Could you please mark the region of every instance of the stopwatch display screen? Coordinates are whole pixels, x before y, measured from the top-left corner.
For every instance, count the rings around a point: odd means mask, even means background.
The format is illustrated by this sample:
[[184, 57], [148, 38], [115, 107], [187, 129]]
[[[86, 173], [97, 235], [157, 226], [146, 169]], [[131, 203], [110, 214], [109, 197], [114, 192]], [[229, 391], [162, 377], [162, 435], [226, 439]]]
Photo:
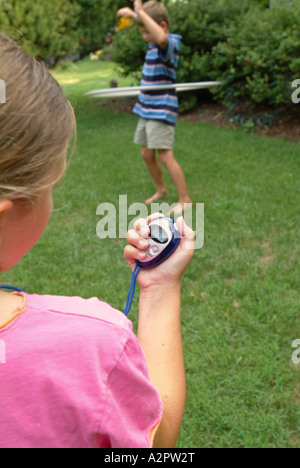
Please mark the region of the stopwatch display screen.
[[150, 227], [150, 238], [154, 240], [155, 242], [160, 244], [164, 244], [168, 242], [169, 238], [166, 232], [161, 226], [153, 224], [155, 225], [151, 226]]

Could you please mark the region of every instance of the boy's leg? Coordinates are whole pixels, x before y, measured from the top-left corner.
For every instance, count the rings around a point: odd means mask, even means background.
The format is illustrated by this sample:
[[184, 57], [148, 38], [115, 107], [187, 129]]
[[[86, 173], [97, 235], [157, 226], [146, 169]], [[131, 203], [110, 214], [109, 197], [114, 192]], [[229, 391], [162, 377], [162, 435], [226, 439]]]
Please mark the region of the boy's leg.
[[142, 146], [141, 151], [142, 156], [153, 179], [155, 183], [157, 190], [155, 194], [144, 202], [147, 204], [149, 204], [160, 199], [163, 196], [168, 194], [168, 192], [164, 181], [161, 167], [158, 161], [155, 156], [155, 150]]
[[176, 214], [183, 210], [184, 204], [188, 204], [193, 203], [189, 195], [187, 186], [185, 178], [183, 171], [174, 156], [173, 150], [158, 150], [159, 157], [161, 161], [164, 165], [170, 174], [171, 178], [174, 183], [178, 193], [179, 199], [178, 206], [171, 210]]

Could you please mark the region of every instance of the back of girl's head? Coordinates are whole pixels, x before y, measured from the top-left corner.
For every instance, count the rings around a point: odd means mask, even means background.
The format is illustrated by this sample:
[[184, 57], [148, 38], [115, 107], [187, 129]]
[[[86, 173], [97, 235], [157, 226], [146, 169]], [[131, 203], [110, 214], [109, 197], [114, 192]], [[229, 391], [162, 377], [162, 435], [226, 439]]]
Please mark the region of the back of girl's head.
[[46, 188], [55, 183], [62, 175], [64, 164], [64, 157], [68, 144], [76, 125], [73, 109], [63, 93], [60, 87], [46, 68], [40, 63], [28, 55], [13, 41], [0, 33], [0, 79], [4, 81], [6, 86], [6, 103], [0, 104], [0, 199], [24, 199], [32, 201]]

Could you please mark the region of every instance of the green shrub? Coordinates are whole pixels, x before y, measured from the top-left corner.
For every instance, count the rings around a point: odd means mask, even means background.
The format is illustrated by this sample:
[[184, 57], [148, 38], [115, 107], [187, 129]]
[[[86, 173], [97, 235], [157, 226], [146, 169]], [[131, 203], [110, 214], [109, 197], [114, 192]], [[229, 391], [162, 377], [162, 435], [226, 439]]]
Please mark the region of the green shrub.
[[78, 38], [76, 30], [77, 16], [79, 13], [79, 7], [77, 3], [70, 0], [60, 1], [62, 0], [53, 0], [49, 1], [43, 0], [2, 0], [0, 4], [0, 28], [11, 35], [15, 36], [21, 43], [26, 51], [32, 55], [45, 60], [50, 57], [56, 59], [72, 51], [76, 50], [78, 42]]
[[69, 53], [78, 52], [85, 54], [103, 47], [108, 33], [116, 23], [116, 14], [118, 7], [123, 5], [125, 1], [104, 0], [0, 0], [0, 29], [17, 39], [28, 53], [43, 60], [50, 60], [55, 62]]
[[[180, 66], [178, 73], [178, 77], [180, 81], [187, 81], [186, 77], [189, 77], [188, 81], [198, 81], [198, 59], [220, 41], [226, 39], [226, 26], [230, 23], [232, 19], [244, 13], [247, 2], [243, 0], [238, 1], [234, 0], [193, 0], [193, 2], [185, 2], [181, 0], [174, 2], [169, 0], [164, 2], [168, 7], [170, 15], [170, 31], [182, 35], [183, 39], [181, 47]], [[115, 38], [115, 45], [114, 58], [116, 62], [120, 64], [125, 74], [140, 72], [143, 64], [145, 54], [146, 46], [136, 25], [133, 25], [131, 28], [119, 31]]]
[[279, 5], [270, 10], [264, 10], [254, 9], [248, 12], [239, 25], [233, 24], [228, 28], [227, 41], [216, 45], [211, 52], [203, 56], [203, 63], [209, 71], [209, 77], [213, 79], [217, 78], [223, 80], [226, 85], [220, 90], [216, 90], [217, 98], [227, 100], [230, 93], [230, 100], [238, 100], [245, 99], [252, 102], [256, 105], [268, 105], [275, 106], [291, 104], [291, 90], [290, 83], [300, 75], [300, 4], [295, 4], [292, 9]]
[[[300, 1], [282, 2], [272, 1], [272, 9], [268, 8], [269, 1], [261, 0], [195, 0], [186, 2], [182, 0], [172, 1], [166, 1], [169, 8], [171, 22], [170, 31], [182, 35], [181, 55], [177, 76], [177, 82], [186, 82], [223, 80], [224, 86], [211, 89], [217, 99], [229, 104], [233, 101], [244, 100], [255, 105], [269, 105], [267, 106], [291, 105], [291, 81], [300, 77]], [[140, 38], [136, 26], [128, 30], [119, 32], [116, 37], [114, 58], [123, 69], [123, 73], [127, 75], [134, 72], [140, 73], [144, 57], [144, 45]], [[190, 104], [194, 104], [196, 98], [190, 94], [185, 99], [190, 99]]]
[[132, 75], [138, 80], [141, 78], [141, 72], [144, 61], [147, 45], [143, 38], [137, 25], [134, 23], [131, 27], [120, 30], [114, 37], [114, 42], [112, 56], [113, 61], [119, 65], [121, 74], [125, 76]]
[[122, 5], [122, 2], [117, 2], [114, 0], [77, 0], [77, 2], [80, 6], [81, 10], [78, 16], [78, 21], [77, 30], [80, 43], [79, 49], [81, 53], [85, 54], [103, 47], [106, 39], [107, 35], [116, 23], [117, 22], [116, 15], [118, 7]]

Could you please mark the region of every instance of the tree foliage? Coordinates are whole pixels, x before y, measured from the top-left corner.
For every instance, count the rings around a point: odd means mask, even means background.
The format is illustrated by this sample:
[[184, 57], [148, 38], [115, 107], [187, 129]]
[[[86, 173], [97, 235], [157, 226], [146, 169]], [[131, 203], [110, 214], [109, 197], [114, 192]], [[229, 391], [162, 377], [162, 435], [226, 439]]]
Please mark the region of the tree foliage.
[[78, 28], [77, 30], [80, 43], [80, 50], [83, 51], [89, 52], [103, 46], [106, 37], [109, 32], [117, 23], [116, 14], [118, 9], [122, 2], [117, 2], [114, 0], [76, 0], [80, 7], [80, 14], [78, 18]]
[[20, 41], [27, 52], [34, 56], [44, 59], [51, 57], [59, 58], [72, 50], [76, 50], [78, 42], [76, 27], [80, 6], [75, 2], [71, 0], [53, 0], [49, 1], [45, 0], [1, 0], [0, 7], [0, 28]]
[[[166, 0], [171, 18], [170, 31], [182, 35], [181, 57], [177, 77], [178, 82], [221, 80], [225, 85], [214, 89], [215, 98], [226, 102], [243, 99], [258, 105], [292, 105], [290, 83], [300, 75], [300, 0], [273, 0], [272, 2], [263, 0]], [[133, 27], [117, 34], [115, 42], [115, 58], [125, 73], [140, 72], [143, 49], [136, 41], [137, 33]]]
[[[182, 35], [181, 57], [177, 77], [178, 82], [221, 80], [225, 86], [212, 89], [216, 99], [226, 102], [237, 100], [245, 100], [258, 105], [291, 105], [291, 82], [300, 77], [300, 0], [163, 0], [170, 12], [170, 31]], [[119, 7], [133, 5], [129, 0], [0, 0], [0, 28], [17, 39], [30, 54], [43, 60], [55, 62], [73, 52], [85, 54], [103, 47], [108, 33], [118, 31], [113, 40], [113, 57], [125, 75], [134, 74], [138, 79], [143, 64], [146, 46], [136, 25], [124, 28], [116, 28], [117, 22], [116, 13]], [[189, 97], [195, 99], [195, 95], [189, 92]]]
[[0, 0], [0, 29], [17, 39], [30, 54], [41, 59], [46, 60], [50, 58], [56, 61], [67, 54], [75, 52], [87, 53], [103, 47], [107, 35], [111, 28], [117, 23], [116, 14], [118, 8], [123, 5], [125, 1], [105, 0]]

